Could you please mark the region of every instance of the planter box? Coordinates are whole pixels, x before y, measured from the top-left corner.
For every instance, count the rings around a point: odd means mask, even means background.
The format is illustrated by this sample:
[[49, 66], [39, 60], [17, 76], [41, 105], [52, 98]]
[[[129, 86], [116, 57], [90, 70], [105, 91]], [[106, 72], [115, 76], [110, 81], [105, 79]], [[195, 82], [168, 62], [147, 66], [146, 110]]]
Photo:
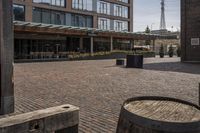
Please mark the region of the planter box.
[[143, 68], [143, 55], [127, 55], [127, 59], [126, 57], [127, 61], [127, 63], [126, 67], [129, 68]]
[[124, 59], [116, 59], [116, 65], [120, 66], [118, 65], [124, 65], [124, 61], [125, 63]]

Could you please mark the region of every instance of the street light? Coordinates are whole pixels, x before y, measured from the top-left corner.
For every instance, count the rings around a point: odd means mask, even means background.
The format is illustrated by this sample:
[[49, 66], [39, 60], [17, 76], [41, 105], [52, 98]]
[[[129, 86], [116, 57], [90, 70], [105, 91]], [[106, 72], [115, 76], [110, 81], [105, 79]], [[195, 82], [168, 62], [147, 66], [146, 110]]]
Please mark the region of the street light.
[[156, 23], [152, 23], [151, 26], [151, 32], [153, 29], [153, 25]]

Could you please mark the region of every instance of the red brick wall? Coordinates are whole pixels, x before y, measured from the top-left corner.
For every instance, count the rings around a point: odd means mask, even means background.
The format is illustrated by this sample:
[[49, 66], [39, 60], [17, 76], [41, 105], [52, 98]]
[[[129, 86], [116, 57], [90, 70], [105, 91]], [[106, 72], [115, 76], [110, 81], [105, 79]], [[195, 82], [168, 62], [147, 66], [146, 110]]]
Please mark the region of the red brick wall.
[[196, 46], [192, 46], [191, 43], [191, 38], [200, 38], [200, 0], [181, 0], [181, 28], [182, 32], [181, 35], [182, 53], [182, 61], [200, 61], [200, 45]]

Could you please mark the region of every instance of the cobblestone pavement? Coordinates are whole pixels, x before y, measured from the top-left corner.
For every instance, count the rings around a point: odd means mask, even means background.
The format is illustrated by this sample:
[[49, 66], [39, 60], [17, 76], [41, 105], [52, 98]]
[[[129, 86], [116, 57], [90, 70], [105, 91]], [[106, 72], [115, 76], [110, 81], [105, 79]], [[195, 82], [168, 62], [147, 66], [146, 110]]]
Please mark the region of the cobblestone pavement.
[[131, 97], [149, 95], [169, 96], [179, 98], [197, 103], [198, 91], [198, 84], [200, 81], [200, 64], [183, 64], [179, 62], [179, 58], [167, 58], [163, 59], [157, 58], [145, 59], [144, 69], [128, 69], [115, 66], [115, 60], [82, 61], [64, 62], [29, 63], [19, 64], [15, 64], [15, 84], [16, 114], [37, 110], [68, 103], [80, 107], [80, 122], [79, 131], [87, 133], [111, 133], [115, 132], [120, 111], [121, 106], [124, 100]]

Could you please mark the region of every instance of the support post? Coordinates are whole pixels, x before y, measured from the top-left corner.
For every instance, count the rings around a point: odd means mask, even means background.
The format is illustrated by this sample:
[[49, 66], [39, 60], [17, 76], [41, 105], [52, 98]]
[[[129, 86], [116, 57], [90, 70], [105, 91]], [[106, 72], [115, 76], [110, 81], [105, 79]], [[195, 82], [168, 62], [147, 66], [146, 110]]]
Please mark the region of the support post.
[[13, 3], [12, 0], [1, 0], [0, 3], [0, 115], [2, 115], [12, 113], [14, 112], [14, 92], [13, 73], [13, 59], [14, 55], [13, 34], [13, 25], [12, 20], [13, 22], [12, 13], [12, 7]]
[[80, 39], [79, 44], [80, 42], [79, 46], [80, 50], [83, 50], [83, 37], [80, 37]]
[[92, 55], [94, 51], [93, 52], [94, 46], [93, 48], [94, 42], [94, 41], [93, 37], [89, 38], [91, 39], [91, 43], [90, 50], [91, 55]]
[[155, 38], [153, 41], [153, 50], [155, 53]]
[[200, 105], [200, 82], [199, 84], [199, 107]]
[[133, 50], [134, 46], [134, 40], [130, 40], [130, 49]]
[[113, 49], [113, 37], [111, 35], [110, 42], [110, 50], [112, 53]]

